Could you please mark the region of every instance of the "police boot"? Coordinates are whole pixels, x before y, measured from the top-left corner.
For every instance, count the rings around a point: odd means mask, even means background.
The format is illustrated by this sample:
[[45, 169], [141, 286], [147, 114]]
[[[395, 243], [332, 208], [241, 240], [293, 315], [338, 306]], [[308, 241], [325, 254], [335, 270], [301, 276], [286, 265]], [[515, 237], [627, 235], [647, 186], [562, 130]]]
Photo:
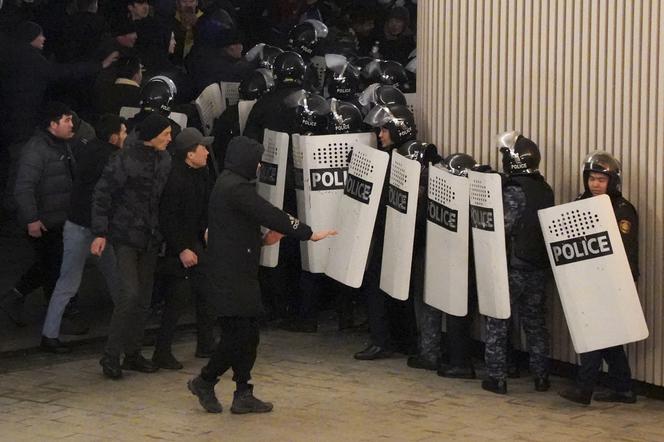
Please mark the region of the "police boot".
[[165, 350], [155, 350], [152, 359], [154, 365], [159, 368], [171, 370], [179, 370], [183, 368], [182, 363], [175, 358], [171, 351]]
[[231, 408], [231, 412], [235, 414], [260, 413], [270, 412], [273, 408], [273, 404], [269, 402], [264, 402], [260, 400], [253, 395], [253, 385], [249, 384], [244, 384], [244, 386], [238, 384], [238, 388], [234, 393], [234, 397]]
[[473, 366], [457, 366], [446, 364], [442, 364], [438, 367], [437, 374], [442, 377], [462, 379], [475, 379], [476, 375]]
[[624, 392], [611, 391], [600, 393], [595, 394], [593, 398], [595, 401], [602, 402], [615, 402], [632, 404], [636, 402], [637, 400], [636, 394], [630, 390]]
[[497, 379], [496, 378], [488, 377], [488, 379], [483, 380], [481, 385], [482, 389], [498, 394], [506, 394], [507, 390], [506, 381]]
[[559, 392], [559, 395], [565, 399], [583, 405], [589, 405], [591, 401], [592, 391], [583, 390], [577, 387], [573, 387]]
[[408, 357], [407, 361], [407, 365], [412, 368], [422, 369], [435, 371], [437, 369], [438, 365], [436, 358], [428, 358], [423, 355], [412, 356]]
[[197, 397], [201, 406], [209, 413], [221, 413], [223, 409], [215, 394], [214, 388], [217, 382], [209, 382], [204, 380], [200, 375], [186, 382], [190, 392]]
[[545, 392], [549, 390], [550, 388], [550, 382], [548, 376], [535, 376], [534, 381], [535, 390], [539, 392]]

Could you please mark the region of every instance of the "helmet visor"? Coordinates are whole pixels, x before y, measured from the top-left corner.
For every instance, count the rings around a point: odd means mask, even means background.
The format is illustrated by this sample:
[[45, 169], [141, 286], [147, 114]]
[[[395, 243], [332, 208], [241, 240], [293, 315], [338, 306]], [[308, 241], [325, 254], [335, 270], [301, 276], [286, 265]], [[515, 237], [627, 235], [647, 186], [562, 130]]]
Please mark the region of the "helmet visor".
[[584, 171], [593, 171], [608, 174], [614, 173], [618, 174], [620, 173], [621, 165], [619, 161], [609, 153], [605, 151], [594, 151], [588, 155], [584, 161]]
[[312, 19], [307, 19], [309, 20], [304, 20], [303, 24], [304, 23], [308, 23], [312, 25], [314, 29], [317, 40], [318, 39], [326, 38], [328, 34], [328, 27], [322, 22], [318, 20]]
[[378, 128], [382, 127], [392, 120], [396, 119], [387, 106], [375, 106], [367, 115], [364, 120], [365, 123], [373, 127]]

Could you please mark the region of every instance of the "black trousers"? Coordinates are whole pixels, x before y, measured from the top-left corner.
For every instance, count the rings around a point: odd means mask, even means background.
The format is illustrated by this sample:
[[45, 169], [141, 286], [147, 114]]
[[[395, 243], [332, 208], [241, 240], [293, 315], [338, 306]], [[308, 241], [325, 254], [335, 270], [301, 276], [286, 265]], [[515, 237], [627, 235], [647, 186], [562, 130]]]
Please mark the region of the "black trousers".
[[581, 364], [578, 370], [577, 379], [577, 383], [578, 387], [586, 391], [593, 391], [599, 376], [602, 363], [602, 359], [606, 361], [608, 365], [609, 387], [619, 392], [632, 391], [631, 370], [623, 346], [616, 346], [608, 348], [580, 354], [580, 358]]
[[219, 321], [221, 332], [220, 339], [207, 365], [202, 368], [200, 377], [209, 382], [215, 382], [231, 367], [233, 371], [233, 381], [239, 384], [247, 383], [251, 378], [251, 371], [255, 363], [259, 341], [259, 330], [258, 319], [254, 317], [221, 317]]
[[165, 354], [170, 353], [177, 325], [180, 318], [192, 301], [195, 302], [197, 337], [197, 346], [210, 348], [214, 343], [213, 329], [214, 325], [214, 318], [209, 310], [202, 279], [205, 275], [193, 268], [187, 270], [187, 276], [165, 276], [163, 281], [164, 289], [164, 305], [160, 327], [155, 346], [155, 354]]
[[24, 273], [16, 285], [16, 289], [25, 296], [38, 288], [43, 287], [44, 294], [49, 300], [59, 276], [63, 252], [63, 245], [62, 226], [49, 228], [47, 232], [42, 232], [42, 236], [38, 238], [34, 238], [30, 237], [30, 241], [35, 251], [36, 259], [29, 269]]

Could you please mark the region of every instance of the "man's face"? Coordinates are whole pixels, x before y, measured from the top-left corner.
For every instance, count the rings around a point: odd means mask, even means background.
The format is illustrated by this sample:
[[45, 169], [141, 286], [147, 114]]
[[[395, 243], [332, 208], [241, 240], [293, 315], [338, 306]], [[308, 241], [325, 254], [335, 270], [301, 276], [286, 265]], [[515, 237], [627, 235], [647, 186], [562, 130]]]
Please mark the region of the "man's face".
[[388, 33], [394, 36], [398, 36], [404, 31], [405, 27], [405, 22], [398, 18], [390, 18], [386, 25]]
[[133, 48], [136, 42], [137, 38], [137, 33], [135, 32], [130, 32], [132, 33], [117, 36], [116, 39], [120, 45], [121, 45], [128, 48]]
[[379, 133], [379, 137], [381, 144], [383, 147], [387, 147], [392, 146], [393, 142], [391, 138], [389, 130], [384, 127], [382, 127]]
[[192, 151], [187, 153], [187, 157], [189, 165], [194, 168], [198, 169], [206, 166], [207, 162], [207, 158], [209, 153], [207, 149], [204, 145], [199, 144], [196, 149]]
[[74, 136], [73, 127], [72, 115], [62, 115], [57, 122], [52, 121], [49, 126], [49, 130], [55, 137], [66, 140], [70, 139]]
[[589, 190], [593, 196], [596, 196], [606, 194], [608, 189], [609, 177], [602, 173], [594, 172], [590, 172], [588, 179], [588, 186]]
[[373, 20], [365, 20], [367, 21], [356, 22], [352, 24], [353, 29], [357, 35], [362, 36], [367, 36], [374, 30], [375, 24]]
[[39, 34], [30, 44], [32, 46], [40, 50], [42, 50], [44, 46], [46, 39], [43, 34]]
[[158, 135], [150, 141], [151, 145], [153, 146], [155, 150], [161, 151], [165, 150], [168, 145], [171, 141], [171, 132], [172, 130], [170, 126], [163, 131]]
[[128, 5], [127, 7], [131, 16], [132, 20], [140, 20], [146, 18], [149, 14], [149, 4], [147, 0], [142, 1], [136, 1], [133, 3]]
[[177, 5], [177, 9], [181, 12], [190, 13], [194, 13], [196, 10], [198, 5], [198, 1], [196, 0], [178, 0]]
[[235, 59], [239, 59], [242, 58], [242, 53], [243, 47], [242, 43], [238, 43], [227, 46], [225, 49], [226, 53], [231, 57]]

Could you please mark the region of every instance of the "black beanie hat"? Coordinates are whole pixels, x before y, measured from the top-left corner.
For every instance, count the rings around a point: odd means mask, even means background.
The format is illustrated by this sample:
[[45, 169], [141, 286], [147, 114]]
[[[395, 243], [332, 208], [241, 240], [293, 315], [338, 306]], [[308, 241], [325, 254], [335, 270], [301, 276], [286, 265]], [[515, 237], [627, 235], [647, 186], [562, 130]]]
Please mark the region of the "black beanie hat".
[[21, 42], [30, 43], [41, 34], [43, 33], [42, 27], [38, 24], [34, 22], [30, 21], [26, 21], [17, 25], [15, 32], [15, 36], [17, 40]]
[[167, 118], [155, 112], [147, 116], [139, 126], [138, 129], [139, 135], [139, 139], [143, 141], [150, 141], [156, 137], [168, 127], [170, 126], [170, 120]]

